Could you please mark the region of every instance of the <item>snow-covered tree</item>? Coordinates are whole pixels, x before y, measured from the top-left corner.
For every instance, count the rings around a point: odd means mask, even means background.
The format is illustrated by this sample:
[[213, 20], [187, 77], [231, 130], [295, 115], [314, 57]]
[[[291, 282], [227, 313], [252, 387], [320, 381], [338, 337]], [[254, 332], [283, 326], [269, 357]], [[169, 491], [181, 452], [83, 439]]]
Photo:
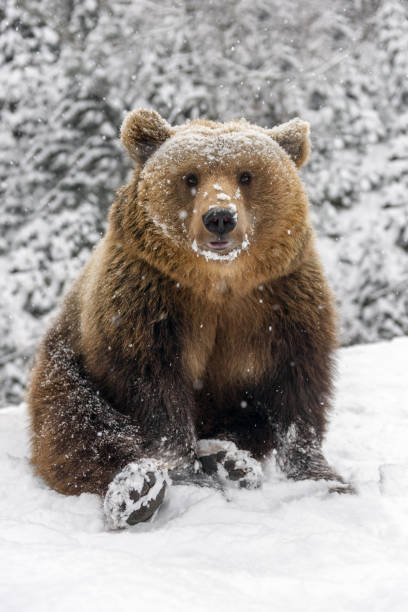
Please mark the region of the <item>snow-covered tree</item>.
[[19, 400], [27, 374], [24, 366], [66, 286], [73, 279], [103, 231], [107, 211], [115, 190], [125, 181], [130, 165], [118, 142], [119, 127], [127, 110], [140, 106], [153, 107], [174, 124], [199, 116], [224, 120], [240, 116], [269, 127], [299, 114], [312, 124], [313, 155], [304, 172], [325, 265], [339, 300], [343, 343], [374, 340], [408, 332], [406, 291], [408, 251], [407, 219], [408, 163], [407, 61], [408, 25], [406, 2], [396, 0], [302, 1], [283, 3], [278, 0], [227, 0], [223, 2], [192, 0], [37, 0], [5, 0], [0, 9], [0, 290], [0, 402]]
[[376, 30], [378, 34], [378, 43], [380, 51], [380, 63], [385, 91], [384, 101], [396, 111], [407, 113], [408, 103], [408, 56], [407, 52], [408, 44], [408, 4], [402, 0], [386, 0], [382, 4], [376, 16]]

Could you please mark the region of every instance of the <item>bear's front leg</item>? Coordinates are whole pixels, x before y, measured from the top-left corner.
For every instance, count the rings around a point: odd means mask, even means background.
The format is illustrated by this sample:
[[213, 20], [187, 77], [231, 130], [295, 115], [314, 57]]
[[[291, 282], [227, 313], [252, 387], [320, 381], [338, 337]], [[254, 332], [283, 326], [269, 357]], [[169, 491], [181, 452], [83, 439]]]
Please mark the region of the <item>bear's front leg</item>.
[[275, 326], [277, 335], [273, 347], [277, 353], [276, 363], [258, 382], [227, 391], [226, 399], [218, 404], [214, 400], [213, 421], [211, 427], [204, 430], [204, 435], [234, 441], [240, 449], [246, 449], [257, 459], [267, 458], [273, 451], [279, 468], [290, 478], [297, 480], [310, 479], [332, 481], [331, 491], [353, 492], [353, 488], [344, 481], [327, 462], [321, 448], [324, 436], [332, 389], [332, 370], [331, 347], [324, 335], [323, 323], [319, 334], [303, 325], [295, 325], [284, 319], [280, 321], [282, 328], [278, 327], [279, 319]]
[[271, 437], [278, 466], [290, 478], [296, 480], [310, 479], [332, 481], [334, 485], [329, 491], [353, 493], [354, 489], [331, 467], [324, 456], [321, 448], [325, 432], [332, 391], [332, 374], [333, 364], [329, 328], [325, 329], [325, 322], [322, 316], [319, 330], [310, 329], [305, 325], [288, 325], [282, 322], [281, 359], [261, 390], [258, 390], [258, 405], [266, 399], [266, 412], [270, 427], [274, 433]]
[[105, 512], [110, 527], [120, 527], [146, 520], [152, 516], [163, 500], [167, 481], [167, 469], [190, 464], [195, 460], [195, 429], [190, 416], [191, 392], [172, 374], [161, 373], [160, 386], [157, 380], [147, 376], [127, 377], [132, 400], [128, 402], [126, 413], [119, 412], [105, 397], [97, 383], [91, 380], [81, 362], [80, 357], [72, 347], [66, 328], [57, 322], [47, 335], [37, 356], [28, 396], [32, 433], [32, 461], [38, 473], [55, 489], [61, 493], [78, 495], [84, 492], [96, 493], [105, 498]]

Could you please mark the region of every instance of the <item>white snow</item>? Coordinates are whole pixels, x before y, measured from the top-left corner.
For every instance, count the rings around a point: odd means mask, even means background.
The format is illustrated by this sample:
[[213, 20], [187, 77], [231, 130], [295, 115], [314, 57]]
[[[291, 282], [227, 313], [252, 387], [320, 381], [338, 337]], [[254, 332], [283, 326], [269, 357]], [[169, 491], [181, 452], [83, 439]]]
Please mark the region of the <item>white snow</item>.
[[220, 451], [228, 451], [233, 452], [237, 450], [236, 446], [233, 442], [225, 440], [209, 439], [204, 439], [199, 441], [197, 451], [198, 456], [203, 456], [208, 455], [215, 454]]
[[82, 611], [93, 612], [136, 610], [155, 611], [312, 612], [405, 612], [408, 608], [408, 443], [408, 383], [406, 372], [408, 337], [386, 343], [353, 347], [340, 351], [338, 395], [324, 451], [334, 466], [359, 489], [356, 496], [328, 495], [325, 483], [285, 481], [271, 462], [265, 466], [265, 483], [260, 491], [231, 490], [230, 503], [217, 491], [182, 486], [169, 488], [164, 505], [153, 521], [117, 533], [107, 530], [103, 520], [102, 502], [95, 496], [65, 497], [49, 489], [30, 469], [26, 412], [24, 407], [0, 410], [0, 608], [2, 612]]
[[[231, 202], [228, 203], [228, 204], [223, 207], [224, 208], [231, 210], [234, 214], [235, 220], [237, 220], [237, 207], [235, 203]], [[217, 204], [213, 204], [209, 205], [209, 209], [217, 208], [219, 207], [219, 203], [215, 203]], [[220, 193], [216, 196], [219, 197]]]

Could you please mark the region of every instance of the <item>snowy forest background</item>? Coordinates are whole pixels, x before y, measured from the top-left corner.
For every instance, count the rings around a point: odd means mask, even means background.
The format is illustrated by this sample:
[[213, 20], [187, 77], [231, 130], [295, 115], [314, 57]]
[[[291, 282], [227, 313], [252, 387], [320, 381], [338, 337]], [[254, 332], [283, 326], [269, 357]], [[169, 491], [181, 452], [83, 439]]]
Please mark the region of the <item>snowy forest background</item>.
[[320, 251], [339, 304], [342, 343], [372, 342], [408, 333], [408, 2], [396, 0], [290, 0], [84, 0], [2, 0], [0, 14], [0, 405], [21, 401], [33, 351], [63, 293], [104, 231], [107, 212], [116, 191], [126, 180], [131, 166], [117, 138], [125, 112], [139, 106], [154, 108], [174, 124], [200, 116], [221, 120], [242, 117], [269, 127], [298, 115], [311, 123], [313, 149], [311, 158], [302, 173], [309, 193]]

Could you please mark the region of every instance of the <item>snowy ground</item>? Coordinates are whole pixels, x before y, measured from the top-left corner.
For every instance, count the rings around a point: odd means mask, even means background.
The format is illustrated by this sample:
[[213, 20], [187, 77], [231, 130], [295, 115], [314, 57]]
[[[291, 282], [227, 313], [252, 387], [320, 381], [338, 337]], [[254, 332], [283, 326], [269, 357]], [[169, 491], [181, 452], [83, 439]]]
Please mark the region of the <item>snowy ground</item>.
[[51, 611], [86, 612], [157, 611], [257, 611], [392, 612], [408, 610], [408, 380], [407, 373], [408, 337], [385, 343], [341, 350], [338, 398], [325, 449], [334, 466], [359, 488], [358, 497], [327, 495], [324, 484], [308, 482], [298, 483], [284, 481], [270, 464], [267, 481], [261, 491], [235, 491], [229, 503], [218, 492], [186, 487], [173, 488], [155, 521], [119, 533], [105, 530], [100, 502], [97, 496], [65, 497], [48, 489], [32, 472], [28, 462], [27, 425], [24, 407], [0, 410], [0, 612]]

